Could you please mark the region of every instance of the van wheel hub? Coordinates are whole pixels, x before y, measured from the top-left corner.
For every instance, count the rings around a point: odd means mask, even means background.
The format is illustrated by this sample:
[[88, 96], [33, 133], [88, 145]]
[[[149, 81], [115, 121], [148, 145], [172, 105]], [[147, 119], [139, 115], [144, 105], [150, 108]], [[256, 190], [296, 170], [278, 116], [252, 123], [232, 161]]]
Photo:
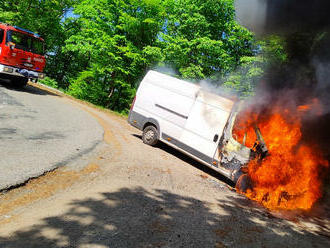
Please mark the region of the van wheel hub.
[[156, 127], [151, 125], [146, 127], [145, 127], [143, 131], [142, 138], [142, 139], [144, 143], [149, 145], [154, 146], [157, 144], [159, 133], [158, 135], [158, 131]]
[[152, 140], [153, 139], [155, 135], [153, 131], [151, 130], [150, 130], [146, 132], [145, 137], [148, 141]]

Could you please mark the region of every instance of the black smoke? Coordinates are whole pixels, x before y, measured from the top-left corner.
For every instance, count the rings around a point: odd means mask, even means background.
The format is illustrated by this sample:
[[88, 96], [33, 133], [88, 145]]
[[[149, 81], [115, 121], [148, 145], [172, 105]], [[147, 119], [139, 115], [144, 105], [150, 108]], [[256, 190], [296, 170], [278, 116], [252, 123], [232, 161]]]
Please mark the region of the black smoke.
[[271, 34], [278, 33], [276, 34], [293, 33], [298, 32], [327, 30], [330, 25], [330, 17], [329, 13], [330, 5], [330, 1], [326, 0], [235, 0], [236, 10], [236, 15], [239, 22], [258, 34]]

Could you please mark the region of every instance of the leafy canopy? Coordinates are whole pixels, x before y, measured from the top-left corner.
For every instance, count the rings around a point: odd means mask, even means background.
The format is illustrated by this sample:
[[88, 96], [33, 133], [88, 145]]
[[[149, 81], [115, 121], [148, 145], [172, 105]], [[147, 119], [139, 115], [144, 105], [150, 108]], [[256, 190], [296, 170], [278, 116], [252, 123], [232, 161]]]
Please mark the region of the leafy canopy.
[[[250, 32], [236, 23], [233, 0], [31, 0], [27, 1], [5, 0], [0, 7], [0, 20], [29, 29], [42, 35], [46, 39], [47, 59], [46, 73], [53, 79], [47, 79], [43, 82], [63, 89], [74, 96], [120, 112], [126, 112], [135, 93], [137, 85], [147, 70], [163, 66], [174, 69], [176, 76], [192, 80], [209, 79], [216, 85], [223, 85], [243, 95], [250, 94], [259, 80], [266, 64], [279, 58], [285, 59], [280, 40], [273, 39], [273, 43], [266, 41], [257, 43]], [[261, 52], [272, 54], [274, 58], [267, 61]]]

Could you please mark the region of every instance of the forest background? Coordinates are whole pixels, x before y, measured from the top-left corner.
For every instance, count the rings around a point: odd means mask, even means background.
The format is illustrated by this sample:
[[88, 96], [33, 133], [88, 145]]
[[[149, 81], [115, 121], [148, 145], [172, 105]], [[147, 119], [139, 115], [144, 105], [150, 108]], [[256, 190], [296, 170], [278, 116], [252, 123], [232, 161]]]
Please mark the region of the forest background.
[[7, 0], [0, 5], [0, 21], [28, 29], [41, 35], [45, 40], [47, 63], [45, 71], [48, 76], [42, 83], [58, 88], [75, 97], [123, 114], [127, 113], [139, 83], [148, 70], [153, 69], [190, 81], [197, 82], [204, 80], [216, 87], [241, 97], [247, 97], [253, 94], [265, 71], [270, 65], [286, 63], [287, 58], [284, 41], [275, 35], [257, 39], [253, 33], [238, 24], [236, 20], [233, 0], [27, 0], [23, 1]]

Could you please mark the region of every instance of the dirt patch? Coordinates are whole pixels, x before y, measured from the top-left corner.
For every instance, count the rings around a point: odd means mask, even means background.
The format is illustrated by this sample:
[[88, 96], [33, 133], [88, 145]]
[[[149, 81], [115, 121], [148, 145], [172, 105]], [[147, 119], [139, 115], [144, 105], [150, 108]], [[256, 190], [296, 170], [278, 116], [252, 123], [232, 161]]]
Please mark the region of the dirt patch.
[[167, 232], [169, 231], [169, 227], [165, 224], [164, 224], [159, 221], [153, 221], [155, 222], [151, 223], [151, 227], [150, 225], [152, 231], [157, 232]]
[[206, 174], [200, 174], [200, 177], [204, 179], [207, 179], [208, 177], [208, 175]]
[[225, 229], [218, 229], [214, 231], [216, 235], [220, 237], [221, 238], [225, 238], [231, 231], [232, 233], [232, 229], [229, 227]]
[[[38, 200], [48, 198], [60, 191], [70, 187], [79, 180], [83, 176], [90, 174], [99, 170], [99, 165], [92, 163], [80, 171], [68, 171], [62, 168], [56, 170], [48, 173], [36, 179], [32, 179], [22, 187], [18, 187], [0, 195], [0, 199], [1, 203], [0, 208], [0, 216], [5, 216], [12, 211], [19, 207], [22, 207], [30, 204]], [[0, 218], [0, 224], [2, 221]]]
[[226, 246], [220, 241], [216, 243], [215, 248], [226, 248]]
[[92, 112], [85, 107], [80, 105], [77, 105], [77, 106], [85, 111], [95, 118], [97, 120], [104, 130], [104, 140], [107, 144], [111, 144], [110, 143], [115, 146], [116, 150], [117, 148], [119, 152], [121, 149], [120, 143], [116, 140], [113, 133], [110, 129], [105, 120], [104, 120], [98, 115], [93, 112]]

